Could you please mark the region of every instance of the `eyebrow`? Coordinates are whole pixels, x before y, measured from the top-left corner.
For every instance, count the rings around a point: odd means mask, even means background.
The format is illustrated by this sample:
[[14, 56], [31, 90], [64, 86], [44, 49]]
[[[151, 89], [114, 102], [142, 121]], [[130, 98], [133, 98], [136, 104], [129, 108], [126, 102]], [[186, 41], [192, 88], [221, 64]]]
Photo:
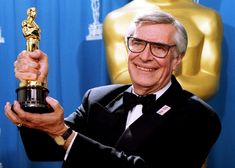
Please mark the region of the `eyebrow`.
[[137, 37], [131, 36], [128, 37], [132, 37], [138, 40], [145, 41], [149, 43], [151, 43], [161, 45], [165, 46], [163, 45], [168, 46], [174, 46], [177, 44], [169, 44], [161, 42], [155, 42], [142, 39]]

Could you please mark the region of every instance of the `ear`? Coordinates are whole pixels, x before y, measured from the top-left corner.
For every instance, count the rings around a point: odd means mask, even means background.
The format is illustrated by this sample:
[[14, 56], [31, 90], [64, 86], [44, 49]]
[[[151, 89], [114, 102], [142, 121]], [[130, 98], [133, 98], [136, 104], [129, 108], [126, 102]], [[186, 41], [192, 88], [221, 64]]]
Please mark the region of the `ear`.
[[184, 57], [185, 53], [181, 53], [183, 54], [180, 54], [173, 58], [173, 71], [175, 71], [178, 67], [182, 61], [183, 57]]

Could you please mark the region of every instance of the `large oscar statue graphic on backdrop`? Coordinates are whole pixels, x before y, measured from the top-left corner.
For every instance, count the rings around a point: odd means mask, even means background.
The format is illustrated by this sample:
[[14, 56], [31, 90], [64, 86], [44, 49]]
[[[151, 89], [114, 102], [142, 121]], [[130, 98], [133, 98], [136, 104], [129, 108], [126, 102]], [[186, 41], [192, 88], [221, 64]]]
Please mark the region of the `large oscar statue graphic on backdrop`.
[[190, 91], [205, 100], [214, 96], [218, 90], [220, 78], [221, 57], [222, 37], [223, 24], [220, 15], [215, 11], [197, 4], [198, 0], [174, 0], [133, 0], [124, 6], [109, 13], [106, 17], [103, 23], [103, 33], [106, 49], [107, 63], [112, 83], [130, 83], [130, 79], [127, 66], [127, 51], [126, 46], [123, 42], [124, 37], [131, 20], [140, 12], [140, 14], [144, 10], [160, 10], [171, 13], [174, 16], [184, 25], [187, 31], [189, 39], [188, 48], [180, 66], [174, 73], [177, 79], [183, 87], [185, 89]]
[[[37, 81], [21, 81], [19, 85], [19, 88], [16, 89], [17, 95], [17, 99], [21, 105], [22, 109], [23, 109], [28, 112], [34, 112], [32, 113], [41, 112], [48, 112], [52, 111], [52, 108], [46, 103], [45, 99], [49, 92], [45, 83]], [[28, 15], [27, 19], [22, 22], [22, 31], [24, 36], [26, 40], [26, 50], [32, 52], [37, 49], [39, 49], [40, 33], [41, 31], [39, 27], [35, 22], [36, 12], [36, 8], [32, 7], [27, 10], [27, 15]]]

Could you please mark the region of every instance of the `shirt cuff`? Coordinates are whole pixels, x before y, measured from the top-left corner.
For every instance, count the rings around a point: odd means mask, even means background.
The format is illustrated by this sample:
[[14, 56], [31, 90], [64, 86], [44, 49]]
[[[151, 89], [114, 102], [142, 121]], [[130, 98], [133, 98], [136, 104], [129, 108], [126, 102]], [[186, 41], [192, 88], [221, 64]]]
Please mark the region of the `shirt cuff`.
[[72, 140], [71, 141], [71, 142], [68, 147], [66, 151], [65, 158], [64, 156], [64, 160], [65, 162], [67, 158], [72, 146], [75, 139], [78, 133], [75, 131], [74, 130], [75, 134]]

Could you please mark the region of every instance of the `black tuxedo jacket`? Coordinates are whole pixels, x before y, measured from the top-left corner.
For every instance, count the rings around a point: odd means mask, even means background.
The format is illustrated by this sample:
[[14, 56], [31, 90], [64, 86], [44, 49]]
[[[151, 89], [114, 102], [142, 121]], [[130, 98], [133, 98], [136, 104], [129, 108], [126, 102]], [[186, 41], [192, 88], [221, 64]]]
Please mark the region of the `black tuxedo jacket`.
[[[155, 102], [156, 113], [143, 115], [139, 118], [125, 130], [125, 126], [127, 115], [123, 107], [123, 91], [130, 91], [130, 85], [111, 85], [90, 89], [85, 95], [82, 103], [75, 112], [65, 119], [67, 123], [72, 129], [78, 132], [67, 158], [63, 163], [63, 167], [70, 168], [76, 167], [80, 168], [91, 167], [114, 168], [200, 168], [204, 162], [212, 146], [216, 142], [221, 130], [221, 125], [217, 114], [203, 101], [189, 92], [183, 90], [174, 77], [172, 77], [172, 84], [168, 90]], [[22, 127], [20, 132], [28, 157], [32, 160], [38, 161], [41, 160], [63, 160], [65, 152], [63, 148], [58, 146], [50, 137], [42, 132]], [[163, 115], [156, 112], [162, 111], [166, 105], [168, 108]]]

